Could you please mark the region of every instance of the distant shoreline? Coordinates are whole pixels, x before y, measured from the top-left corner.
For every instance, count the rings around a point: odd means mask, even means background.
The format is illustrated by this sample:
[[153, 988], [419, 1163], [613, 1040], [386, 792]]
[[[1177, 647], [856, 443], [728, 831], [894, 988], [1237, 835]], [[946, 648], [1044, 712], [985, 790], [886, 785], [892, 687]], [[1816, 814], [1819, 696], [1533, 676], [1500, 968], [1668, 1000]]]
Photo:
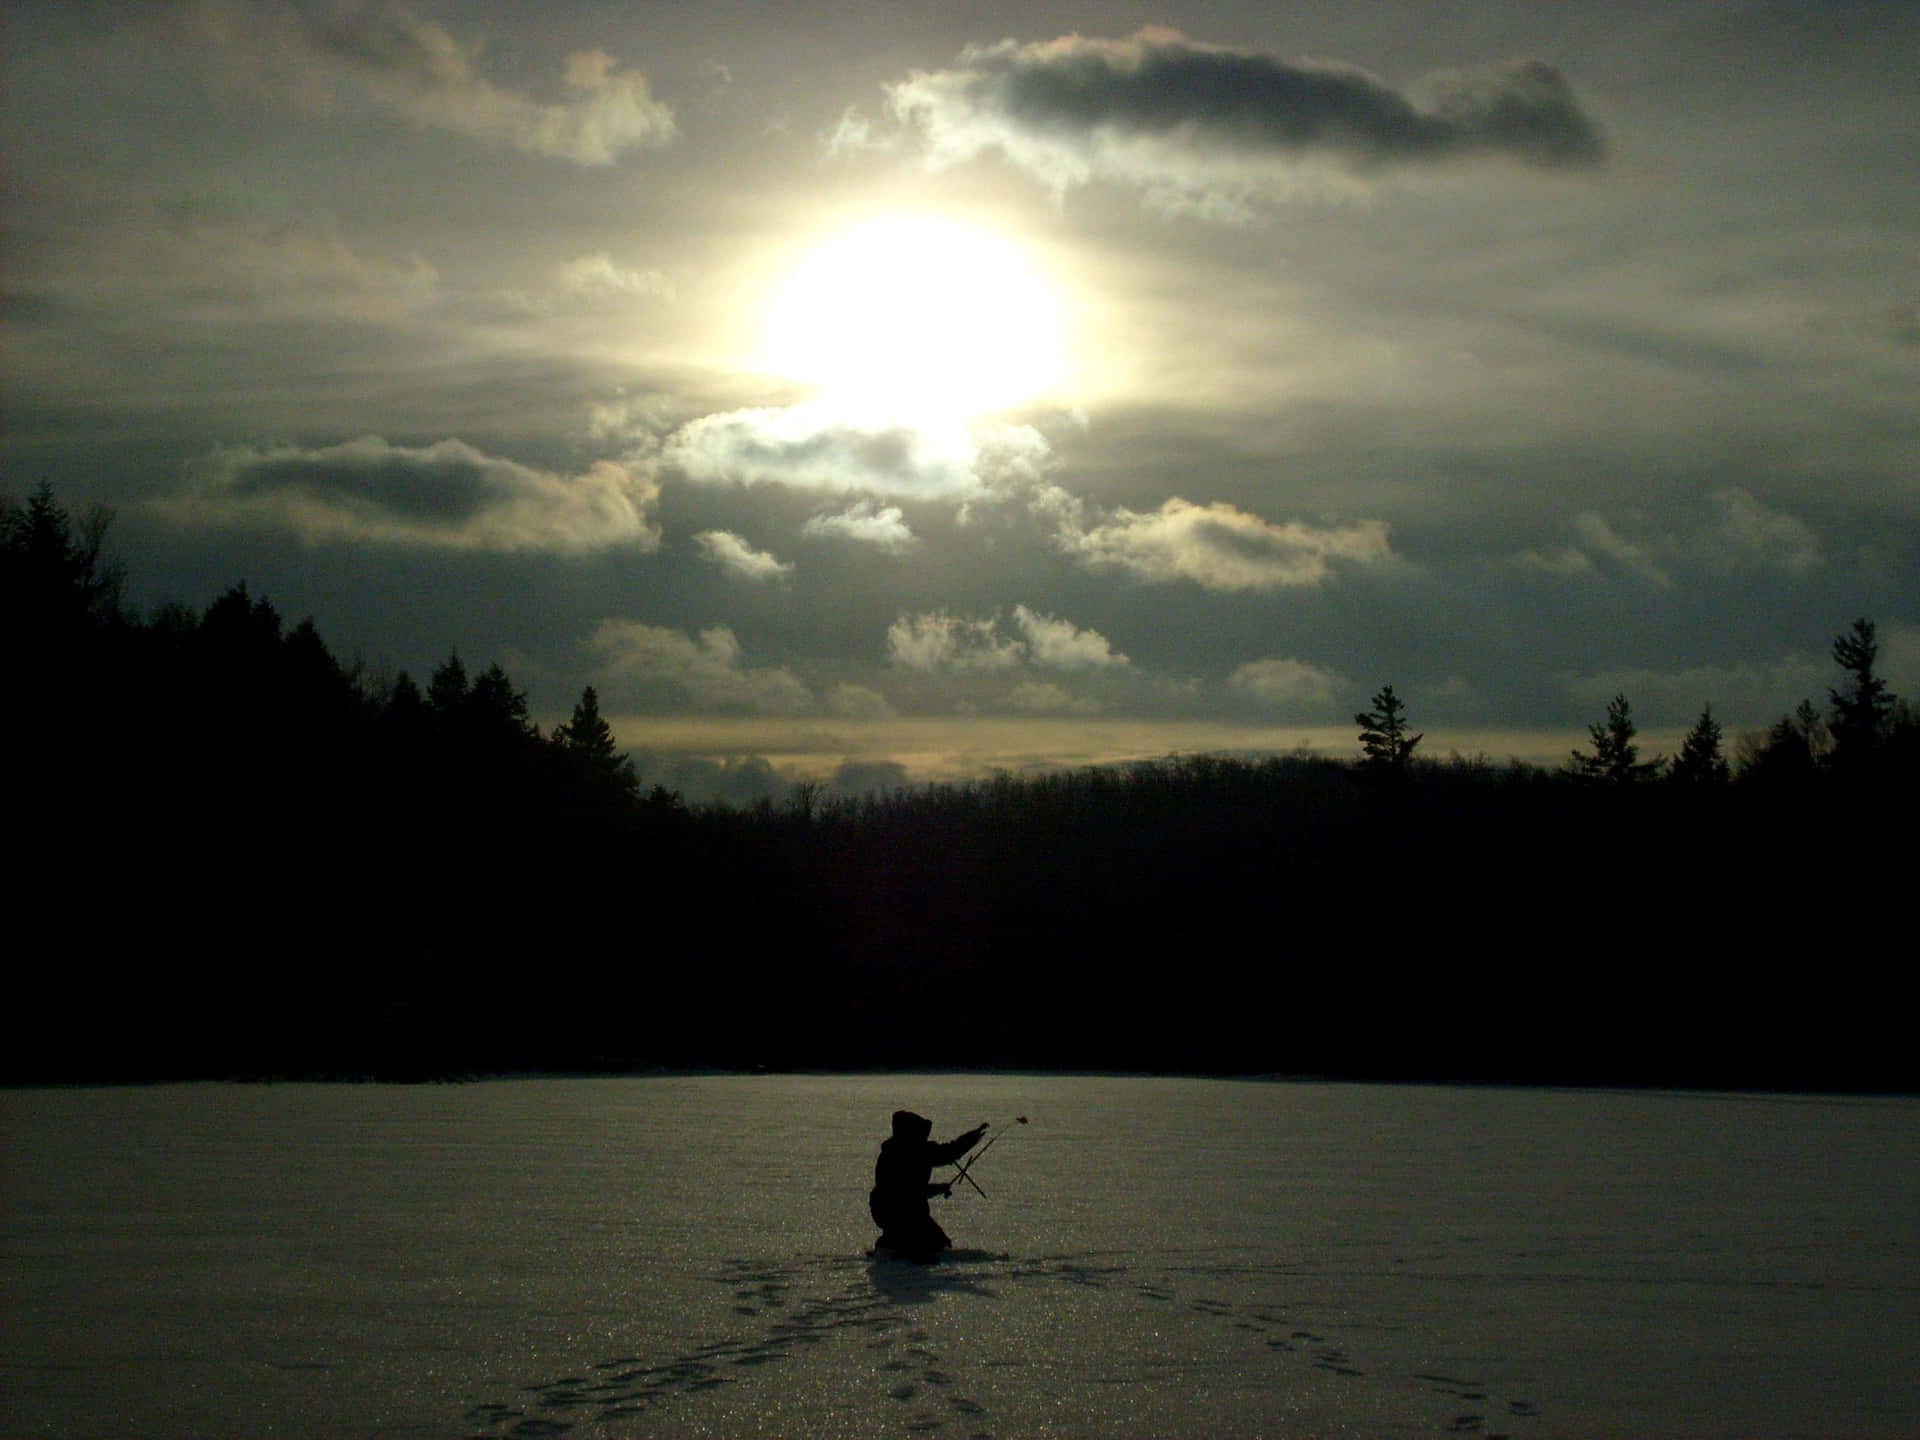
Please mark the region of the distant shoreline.
[[1920, 1099], [1920, 1090], [1858, 1090], [1811, 1087], [1784, 1088], [1638, 1083], [1627, 1080], [1564, 1081], [1545, 1079], [1384, 1078], [1354, 1075], [1213, 1072], [1091, 1068], [1049, 1069], [1014, 1065], [1002, 1067], [888, 1066], [839, 1068], [751, 1069], [720, 1067], [652, 1067], [636, 1069], [509, 1070], [408, 1078], [375, 1075], [307, 1074], [256, 1076], [157, 1076], [102, 1079], [0, 1080], [0, 1091], [152, 1088], [164, 1086], [274, 1086], [291, 1085], [425, 1087], [567, 1080], [758, 1079], [908, 1076], [923, 1077], [1033, 1077], [1039, 1079], [1081, 1078], [1227, 1082], [1311, 1086], [1345, 1086], [1420, 1089], [1567, 1091], [1571, 1093], [1670, 1094], [1736, 1099], [1903, 1100]]

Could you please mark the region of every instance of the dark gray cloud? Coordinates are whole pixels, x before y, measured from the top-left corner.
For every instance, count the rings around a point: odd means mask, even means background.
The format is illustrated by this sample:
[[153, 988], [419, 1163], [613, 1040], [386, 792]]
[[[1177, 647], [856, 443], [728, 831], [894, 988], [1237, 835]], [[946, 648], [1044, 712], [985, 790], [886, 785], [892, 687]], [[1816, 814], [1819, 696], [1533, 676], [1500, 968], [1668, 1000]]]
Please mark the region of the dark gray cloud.
[[1605, 157], [1601, 136], [1558, 69], [1536, 59], [1427, 76], [1407, 95], [1360, 69], [1199, 43], [1172, 29], [1148, 28], [1124, 40], [1074, 36], [1025, 45], [1009, 41], [967, 49], [956, 68], [917, 73], [887, 91], [894, 114], [919, 133], [933, 161], [951, 164], [994, 149], [1058, 190], [1099, 178], [1176, 191], [1222, 186], [1259, 188], [1262, 168], [1277, 160], [1325, 159], [1350, 169], [1431, 164], [1471, 156], [1499, 156], [1538, 168], [1592, 167]]
[[376, 436], [310, 450], [291, 446], [262, 451], [240, 448], [219, 451], [194, 466], [194, 488], [155, 507], [186, 523], [252, 525], [288, 531], [304, 539], [416, 544], [440, 548], [506, 551], [546, 549], [577, 552], [624, 545], [651, 551], [660, 541], [653, 514], [659, 491], [652, 479], [615, 462], [598, 461], [576, 476], [561, 475], [485, 454], [456, 439], [423, 447], [395, 446]]
[[1530, 548], [1514, 557], [1520, 566], [1565, 577], [1621, 576], [1660, 591], [1718, 576], [1770, 572], [1787, 577], [1805, 575], [1824, 564], [1824, 548], [1816, 531], [1797, 516], [1764, 503], [1740, 486], [1728, 486], [1710, 493], [1708, 515], [1698, 507], [1668, 509], [1656, 526], [1637, 513], [1614, 519], [1593, 511], [1581, 511], [1570, 520], [1573, 543]]

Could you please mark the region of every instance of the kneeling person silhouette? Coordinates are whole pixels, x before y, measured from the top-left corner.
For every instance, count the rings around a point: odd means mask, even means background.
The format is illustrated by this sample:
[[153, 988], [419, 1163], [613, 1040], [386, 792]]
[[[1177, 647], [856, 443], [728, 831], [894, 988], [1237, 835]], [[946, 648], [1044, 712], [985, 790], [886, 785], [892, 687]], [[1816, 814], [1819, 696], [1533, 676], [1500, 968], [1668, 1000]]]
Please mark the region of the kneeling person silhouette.
[[902, 1109], [892, 1114], [892, 1136], [882, 1143], [875, 1169], [875, 1184], [868, 1199], [871, 1216], [882, 1232], [874, 1248], [921, 1263], [932, 1263], [952, 1242], [930, 1213], [928, 1201], [935, 1194], [951, 1194], [950, 1185], [931, 1183], [932, 1168], [955, 1163], [978, 1143], [988, 1127], [983, 1124], [945, 1143], [930, 1142], [931, 1120]]

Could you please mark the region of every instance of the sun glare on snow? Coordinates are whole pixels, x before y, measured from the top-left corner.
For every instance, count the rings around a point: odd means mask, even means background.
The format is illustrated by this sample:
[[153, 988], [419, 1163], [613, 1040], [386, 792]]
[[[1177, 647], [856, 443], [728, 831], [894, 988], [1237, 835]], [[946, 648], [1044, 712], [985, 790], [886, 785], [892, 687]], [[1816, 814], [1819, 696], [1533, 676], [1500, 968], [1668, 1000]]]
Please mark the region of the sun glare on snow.
[[1058, 298], [1028, 267], [1015, 247], [992, 234], [949, 221], [924, 217], [893, 217], [868, 222], [839, 233], [812, 250], [779, 288], [769, 316], [761, 362], [764, 369], [819, 388], [820, 403], [872, 420], [973, 417], [1035, 400], [1059, 382], [1064, 368]]

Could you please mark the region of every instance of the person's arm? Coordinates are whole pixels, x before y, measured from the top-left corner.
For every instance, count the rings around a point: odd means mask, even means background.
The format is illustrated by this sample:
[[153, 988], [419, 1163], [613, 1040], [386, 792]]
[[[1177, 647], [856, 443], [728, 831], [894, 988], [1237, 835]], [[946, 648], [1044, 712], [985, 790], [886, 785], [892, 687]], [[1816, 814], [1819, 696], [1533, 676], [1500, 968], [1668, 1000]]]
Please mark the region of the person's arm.
[[984, 1123], [944, 1144], [931, 1144], [928, 1148], [931, 1157], [930, 1165], [937, 1166], [955, 1163], [978, 1143], [989, 1127]]

